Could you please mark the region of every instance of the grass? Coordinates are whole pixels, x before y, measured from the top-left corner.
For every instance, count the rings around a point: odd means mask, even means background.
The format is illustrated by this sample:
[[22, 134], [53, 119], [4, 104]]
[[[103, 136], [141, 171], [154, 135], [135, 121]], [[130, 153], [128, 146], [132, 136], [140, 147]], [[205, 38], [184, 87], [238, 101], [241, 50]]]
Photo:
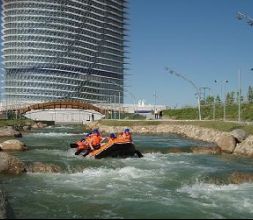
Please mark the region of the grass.
[[[163, 111], [165, 119], [166, 118], [181, 120], [197, 120], [198, 118], [198, 108], [187, 107], [186, 108], [178, 109], [171, 109]], [[215, 116], [215, 120], [220, 120], [224, 118], [224, 107], [221, 105], [216, 105], [215, 108], [215, 115], [214, 113], [214, 106], [212, 105], [201, 106], [201, 111], [202, 119], [208, 120], [212, 120]], [[241, 120], [246, 121], [253, 121], [253, 104], [247, 104], [245, 103], [241, 105]], [[226, 114], [226, 120], [235, 121], [238, 119], [238, 105], [235, 104], [226, 106], [225, 110]]]
[[229, 132], [235, 129], [241, 129], [245, 130], [248, 134], [253, 134], [253, 125], [249, 125], [238, 123], [233, 122], [215, 121], [195, 121], [191, 122], [180, 122], [183, 124], [189, 124], [198, 126], [206, 128], [210, 128], [221, 131], [228, 132]]
[[174, 124], [183, 125], [190, 125], [199, 126], [205, 128], [209, 128], [221, 131], [228, 132], [229, 132], [235, 129], [241, 129], [245, 130], [248, 134], [252, 134], [253, 136], [253, 125], [249, 125], [245, 124], [232, 122], [216, 121], [183, 121], [185, 120], [179, 121], [152, 121], [154, 120], [147, 121], [149, 120], [143, 121], [144, 120], [139, 121], [135, 121], [105, 120], [101, 120], [100, 123], [101, 125], [112, 126], [120, 126], [129, 127], [137, 125], [142, 126], [155, 126], [163, 124], [168, 125], [176, 125]]
[[26, 119], [17, 119], [19, 120], [11, 119], [0, 119], [0, 127], [9, 126], [13, 126], [17, 127], [22, 126], [28, 125], [27, 124], [32, 122], [32, 120]]
[[134, 120], [129, 121], [125, 120], [102, 120], [101, 119], [100, 124], [108, 126], [121, 126], [130, 127], [136, 125], [145, 126], [158, 125], [162, 123], [160, 121], [156, 121], [150, 120], [151, 121], [145, 120], [138, 120], [140, 121]]

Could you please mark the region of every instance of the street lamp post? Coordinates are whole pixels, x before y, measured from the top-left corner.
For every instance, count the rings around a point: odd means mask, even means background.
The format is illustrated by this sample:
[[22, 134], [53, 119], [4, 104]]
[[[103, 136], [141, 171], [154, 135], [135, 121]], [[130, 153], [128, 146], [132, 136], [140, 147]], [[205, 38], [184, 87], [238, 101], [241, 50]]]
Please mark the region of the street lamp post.
[[153, 96], [154, 96], [154, 111], [155, 119], [158, 119], [158, 113], [156, 105], [157, 105], [157, 96], [158, 98], [157, 94], [156, 89]]
[[[203, 87], [209, 90], [209, 97], [212, 97], [213, 99], [214, 100], [210, 99], [210, 105], [212, 105], [213, 111], [213, 120], [215, 120], [216, 116], [216, 104], [215, 95], [213, 91], [214, 90], [208, 87]], [[205, 95], [204, 96], [205, 98]]]
[[238, 98], [238, 122], [241, 122], [241, 72], [239, 69], [238, 74], [239, 85]]
[[215, 96], [213, 96], [213, 119], [215, 122], [216, 114], [216, 105]]
[[246, 14], [241, 12], [237, 12], [237, 15], [236, 16], [238, 20], [247, 20], [245, 21], [249, 24], [247, 25], [253, 26], [253, 18], [252, 18]]
[[155, 89], [154, 96], [154, 111], [156, 107], [157, 94], [156, 90]]
[[119, 121], [121, 119], [121, 115], [120, 114], [121, 114], [120, 110], [121, 106], [121, 99], [120, 92], [119, 90]]
[[199, 120], [201, 121], [202, 119], [201, 114], [201, 110], [200, 101], [201, 97], [200, 90], [193, 81], [187, 78], [181, 74], [178, 73], [173, 70], [168, 68], [167, 66], [166, 68], [166, 72], [167, 70], [170, 74], [175, 75], [178, 77], [179, 77], [188, 82], [193, 86], [196, 91], [198, 103], [198, 108]]
[[[221, 88], [220, 86], [221, 91], [220, 89], [221, 93], [221, 101], [223, 96], [224, 107], [223, 105], [223, 120], [226, 121], [226, 99], [225, 88], [225, 84], [228, 83], [228, 80], [224, 80], [226, 81], [220, 81], [220, 84]], [[218, 83], [218, 81], [216, 80], [213, 82]], [[224, 88], [223, 90], [223, 86], [224, 84]], [[224, 95], [222, 94], [224, 93]], [[223, 91], [224, 89], [224, 92]]]
[[203, 98], [205, 105], [206, 103], [206, 99], [207, 95], [206, 97], [206, 91], [209, 91], [208, 97], [209, 95], [210, 97], [210, 90], [212, 90], [208, 87], [201, 87], [199, 88], [201, 92], [203, 89]]
[[[137, 97], [131, 92], [123, 86], [117, 83], [113, 80], [110, 80], [109, 82], [116, 86], [117, 86], [124, 89], [124, 91], [128, 93], [133, 99], [134, 103], [133, 102], [134, 106], [134, 113], [136, 108]], [[119, 91], [119, 119], [121, 119], [121, 111], [120, 113], [121, 109], [121, 91]]]

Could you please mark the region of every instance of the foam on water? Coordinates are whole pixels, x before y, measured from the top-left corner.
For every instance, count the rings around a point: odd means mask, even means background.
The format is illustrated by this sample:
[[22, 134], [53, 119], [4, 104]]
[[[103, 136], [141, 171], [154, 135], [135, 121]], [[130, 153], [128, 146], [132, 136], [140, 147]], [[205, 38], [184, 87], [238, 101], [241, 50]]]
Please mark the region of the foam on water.
[[51, 132], [45, 133], [41, 132], [39, 133], [35, 133], [29, 134], [26, 136], [41, 137], [51, 137], [66, 136], [80, 136], [80, 137], [85, 135], [85, 133], [76, 133], [60, 132]]
[[239, 185], [232, 185], [234, 184], [226, 185], [217, 185], [200, 182], [192, 185], [185, 185], [178, 189], [176, 192], [189, 194], [192, 198], [196, 198], [207, 197], [214, 194], [214, 193], [221, 192], [230, 191], [235, 191], [239, 189]]
[[54, 129], [68, 129], [72, 130], [76, 128], [68, 126], [67, 126], [55, 126]]
[[139, 169], [134, 167], [130, 167], [117, 168], [115, 169], [103, 167], [97, 168], [84, 168], [82, 172], [70, 173], [53, 174], [47, 173], [49, 174], [29, 173], [30, 176], [40, 177], [44, 176], [44, 181], [51, 185], [57, 184], [63, 187], [75, 187], [79, 188], [81, 186], [87, 186], [91, 187], [92, 185], [96, 184], [101, 187], [105, 184], [110, 188], [110, 184], [115, 185], [123, 182], [127, 184], [135, 183], [137, 181], [143, 182], [146, 179], [152, 179], [155, 175], [154, 171]]
[[126, 167], [113, 169], [103, 167], [101, 168], [96, 168], [84, 169], [82, 173], [83, 174], [71, 174], [72, 176], [81, 175], [89, 179], [89, 178], [94, 179], [92, 178], [97, 178], [105, 180], [106, 179], [115, 180], [130, 181], [133, 179], [141, 179], [145, 177], [152, 177], [154, 174], [154, 172], [149, 170], [137, 169], [139, 168], [128, 166], [130, 167]]
[[[231, 211], [241, 213], [239, 212], [253, 213], [253, 206], [252, 202], [253, 196], [251, 193], [253, 189], [253, 185], [249, 183], [246, 183], [238, 185], [233, 184], [225, 185], [220, 185], [210, 184], [199, 182], [192, 185], [185, 185], [178, 189], [177, 190], [178, 193], [187, 194], [192, 198], [199, 202], [203, 207], [210, 207], [218, 209], [222, 206], [224, 206], [224, 209], [227, 209]], [[212, 203], [209, 202], [212, 201]]]
[[53, 149], [47, 148], [49, 149], [45, 148], [43, 149], [37, 149], [33, 150], [33, 152], [40, 155], [43, 154], [49, 155], [60, 156], [65, 158], [66, 157], [70, 157], [71, 155], [72, 154], [68, 153], [68, 151]]

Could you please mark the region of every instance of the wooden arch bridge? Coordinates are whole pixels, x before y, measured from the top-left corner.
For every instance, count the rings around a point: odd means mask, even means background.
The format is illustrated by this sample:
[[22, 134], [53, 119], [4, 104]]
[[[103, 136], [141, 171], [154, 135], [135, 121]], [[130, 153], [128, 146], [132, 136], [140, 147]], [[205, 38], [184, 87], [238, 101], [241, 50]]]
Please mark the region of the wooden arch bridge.
[[76, 100], [60, 100], [58, 101], [53, 101], [35, 104], [34, 104], [24, 107], [16, 109], [17, 110], [19, 114], [24, 114], [30, 111], [35, 110], [40, 110], [59, 109], [76, 109], [89, 110], [93, 110], [102, 114], [103, 115], [105, 115], [106, 111], [106, 110], [85, 102]]

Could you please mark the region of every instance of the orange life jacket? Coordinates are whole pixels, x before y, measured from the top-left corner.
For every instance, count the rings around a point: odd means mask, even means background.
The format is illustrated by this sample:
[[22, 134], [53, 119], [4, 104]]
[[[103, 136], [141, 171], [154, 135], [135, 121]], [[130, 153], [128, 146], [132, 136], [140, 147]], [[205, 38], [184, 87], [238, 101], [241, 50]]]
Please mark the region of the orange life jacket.
[[111, 143], [109, 144], [117, 142], [117, 138], [109, 138], [109, 141], [107, 142]]
[[118, 141], [123, 141], [124, 140], [123, 136], [123, 132], [121, 133], [119, 133], [117, 137]]
[[130, 133], [123, 133], [122, 138], [124, 141], [132, 142], [132, 137]]
[[102, 137], [100, 135], [96, 134], [94, 134], [93, 136], [92, 134], [91, 140], [91, 144], [94, 148], [95, 147], [99, 146], [102, 140]]
[[79, 141], [75, 143], [79, 146], [77, 148], [78, 152], [80, 150], [86, 150], [88, 148], [88, 144], [86, 144], [86, 142]]

